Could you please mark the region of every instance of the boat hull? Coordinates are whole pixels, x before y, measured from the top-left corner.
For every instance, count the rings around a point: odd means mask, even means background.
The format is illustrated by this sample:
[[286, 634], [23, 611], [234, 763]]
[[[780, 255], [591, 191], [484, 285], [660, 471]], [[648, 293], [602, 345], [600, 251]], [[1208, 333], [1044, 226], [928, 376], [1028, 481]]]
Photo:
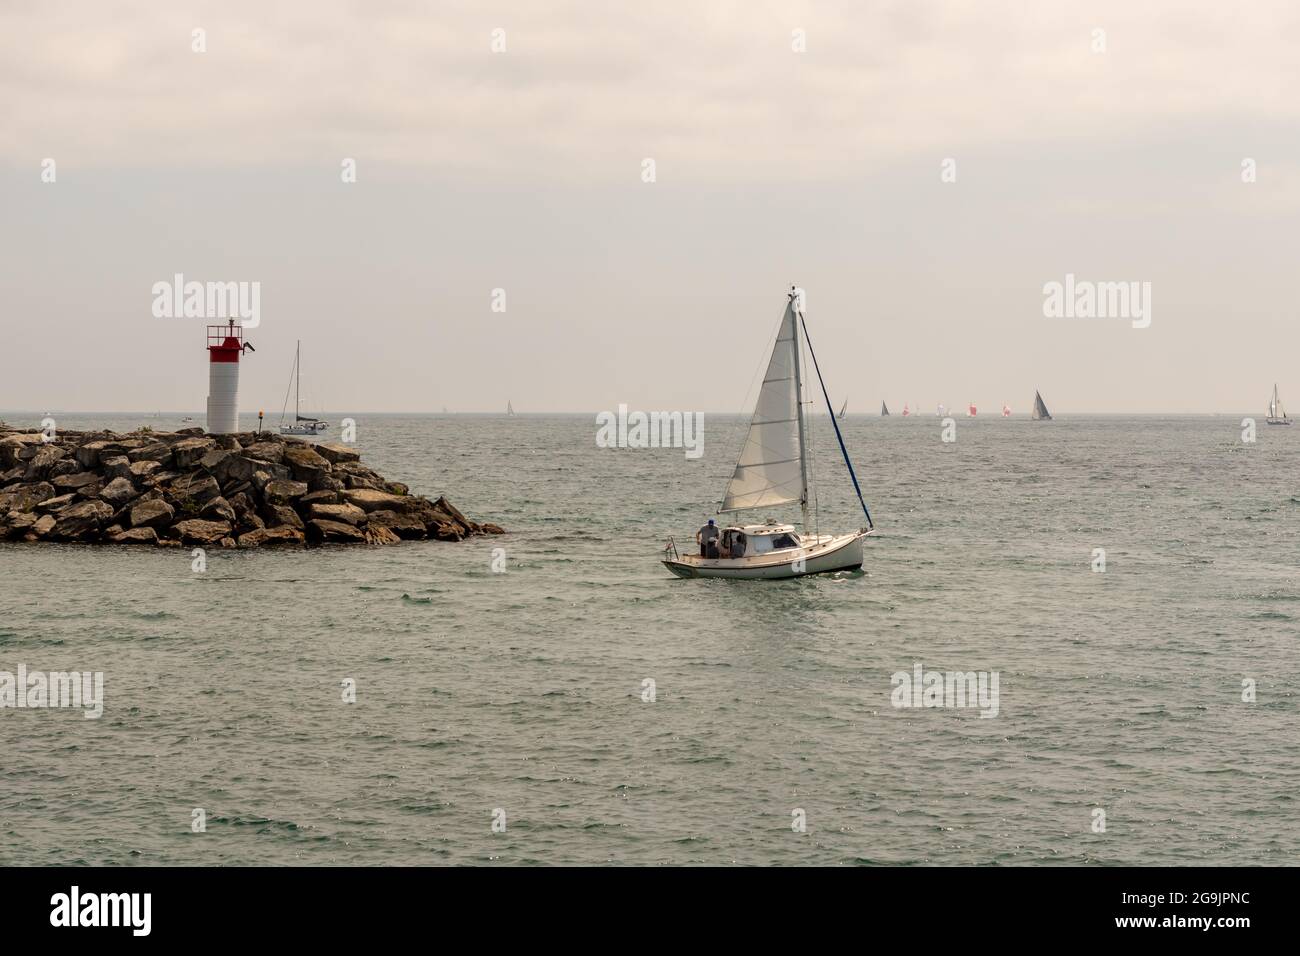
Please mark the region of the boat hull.
[[713, 577], [739, 579], [784, 579], [860, 568], [863, 562], [863, 538], [875, 532], [861, 531], [843, 535], [822, 537], [817, 544], [807, 547], [742, 558], [706, 558], [696, 555], [682, 556], [676, 559], [666, 559], [663, 563], [674, 574], [683, 578]]

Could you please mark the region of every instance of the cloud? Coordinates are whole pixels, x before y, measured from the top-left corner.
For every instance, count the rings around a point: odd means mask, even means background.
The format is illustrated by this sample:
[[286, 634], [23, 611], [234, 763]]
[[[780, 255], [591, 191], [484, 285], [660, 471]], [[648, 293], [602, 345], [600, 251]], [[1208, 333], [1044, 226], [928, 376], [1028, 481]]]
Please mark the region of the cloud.
[[[1300, 37], [1300, 8], [1284, 2], [1258, 2], [1241, 9], [1211, 2], [1099, 3], [1084, 9], [1065, 3], [576, 3], [312, 3], [273, 5], [245, 0], [183, 7], [129, 1], [111, 4], [8, 6], [0, 17], [0, 159], [26, 165], [52, 155], [71, 166], [337, 166], [343, 156], [357, 157], [362, 176], [395, 167], [442, 176], [587, 181], [637, 177], [643, 156], [656, 158], [660, 180], [823, 180], [844, 177], [915, 154], [957, 155], [964, 151], [1065, 140], [1085, 149], [1098, 138], [1143, 137], [1184, 121], [1294, 123], [1300, 110], [1291, 57]], [[490, 51], [493, 29], [505, 30], [506, 53]], [[190, 50], [195, 28], [206, 30], [206, 53]], [[1093, 53], [1093, 29], [1105, 30], [1106, 53]], [[806, 32], [806, 53], [791, 51], [796, 28]]]

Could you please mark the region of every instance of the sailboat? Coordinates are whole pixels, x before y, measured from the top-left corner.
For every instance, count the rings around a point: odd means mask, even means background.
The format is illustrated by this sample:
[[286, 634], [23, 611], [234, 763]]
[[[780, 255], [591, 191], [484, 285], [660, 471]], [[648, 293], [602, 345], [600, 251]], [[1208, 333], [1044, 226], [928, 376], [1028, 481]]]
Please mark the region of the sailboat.
[[512, 404], [508, 399], [507, 408], [507, 417], [515, 417], [516, 414], [513, 408]]
[[848, 400], [846, 399], [843, 404], [838, 414], [838, 417], [840, 420], [844, 420], [846, 413]]
[[904, 408], [902, 413], [903, 417], [908, 417], [910, 414], [909, 405], [905, 402]]
[[1041, 397], [1040, 393], [1036, 390], [1034, 405], [1031, 417], [1034, 420], [1052, 420], [1052, 417], [1048, 411]]
[[827, 405], [831, 405], [801, 311], [801, 293], [791, 289], [746, 437], [734, 473], [727, 485], [718, 513], [746, 511], [797, 502], [802, 512], [801, 530], [769, 519], [766, 524], [732, 525], [705, 539], [700, 554], [680, 554], [672, 538], [666, 547], [663, 564], [680, 578], [713, 577], [745, 579], [777, 579], [860, 568], [863, 562], [863, 538], [875, 532], [836, 418], [830, 418], [867, 524], [857, 531], [839, 534], [821, 534], [810, 520], [809, 427], [804, 409], [801, 338], [811, 360]]
[[1007, 418], [1011, 416], [1012, 412], [1010, 406], [1004, 401], [1001, 414], [1003, 418]]
[[313, 435], [325, 431], [329, 425], [324, 421], [307, 416], [302, 416], [300, 410], [300, 340], [297, 341], [293, 371], [293, 381], [295, 401], [295, 414], [293, 423], [287, 425], [283, 423], [284, 411], [287, 407], [287, 392], [279, 429], [280, 434], [287, 435]]
[[945, 407], [943, 403], [939, 403], [937, 407], [936, 417], [944, 418], [947, 412]]
[[885, 402], [882, 401], [881, 413], [881, 417], [886, 417], [890, 415], [890, 413]]
[[1269, 411], [1266, 423], [1272, 425], [1289, 425], [1292, 423], [1279, 399], [1278, 389], [1275, 382], [1273, 393], [1269, 405]]
[[968, 403], [967, 416], [968, 418], [972, 418], [976, 417], [977, 413], [976, 405], [972, 402], [973, 403]]

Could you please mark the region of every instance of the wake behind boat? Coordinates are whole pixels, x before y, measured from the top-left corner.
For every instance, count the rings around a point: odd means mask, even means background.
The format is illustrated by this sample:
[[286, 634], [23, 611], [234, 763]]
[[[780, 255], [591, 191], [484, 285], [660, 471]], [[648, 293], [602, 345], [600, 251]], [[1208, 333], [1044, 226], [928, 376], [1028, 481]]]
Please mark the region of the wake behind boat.
[[786, 578], [860, 568], [863, 562], [863, 538], [875, 532], [836, 418], [830, 416], [844, 459], [868, 525], [854, 532], [825, 535], [814, 529], [809, 516], [809, 469], [807, 425], [804, 409], [801, 355], [801, 332], [828, 407], [830, 403], [800, 308], [800, 294], [792, 287], [738, 463], [726, 489], [719, 513], [730, 513], [799, 502], [802, 515], [801, 532], [791, 525], [774, 522], [718, 527], [712, 519], [700, 532], [700, 553], [682, 555], [671, 538], [662, 561], [671, 572], [683, 578], [708, 577], [756, 579]]

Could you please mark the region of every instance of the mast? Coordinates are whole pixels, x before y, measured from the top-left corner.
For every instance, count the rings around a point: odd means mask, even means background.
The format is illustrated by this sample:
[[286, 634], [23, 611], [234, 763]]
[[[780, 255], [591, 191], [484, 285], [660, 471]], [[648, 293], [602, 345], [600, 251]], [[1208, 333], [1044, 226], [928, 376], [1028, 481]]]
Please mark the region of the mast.
[[[793, 322], [793, 360], [795, 384], [797, 421], [800, 455], [801, 492], [800, 497], [803, 530], [806, 534], [809, 528], [807, 451], [806, 444], [800, 351], [799, 322]], [[802, 321], [802, 312], [796, 308], [797, 294], [793, 285], [790, 293], [791, 309]]]
[[300, 340], [297, 339], [295, 361], [295, 422], [299, 420], [300, 416], [299, 387], [300, 385]]

